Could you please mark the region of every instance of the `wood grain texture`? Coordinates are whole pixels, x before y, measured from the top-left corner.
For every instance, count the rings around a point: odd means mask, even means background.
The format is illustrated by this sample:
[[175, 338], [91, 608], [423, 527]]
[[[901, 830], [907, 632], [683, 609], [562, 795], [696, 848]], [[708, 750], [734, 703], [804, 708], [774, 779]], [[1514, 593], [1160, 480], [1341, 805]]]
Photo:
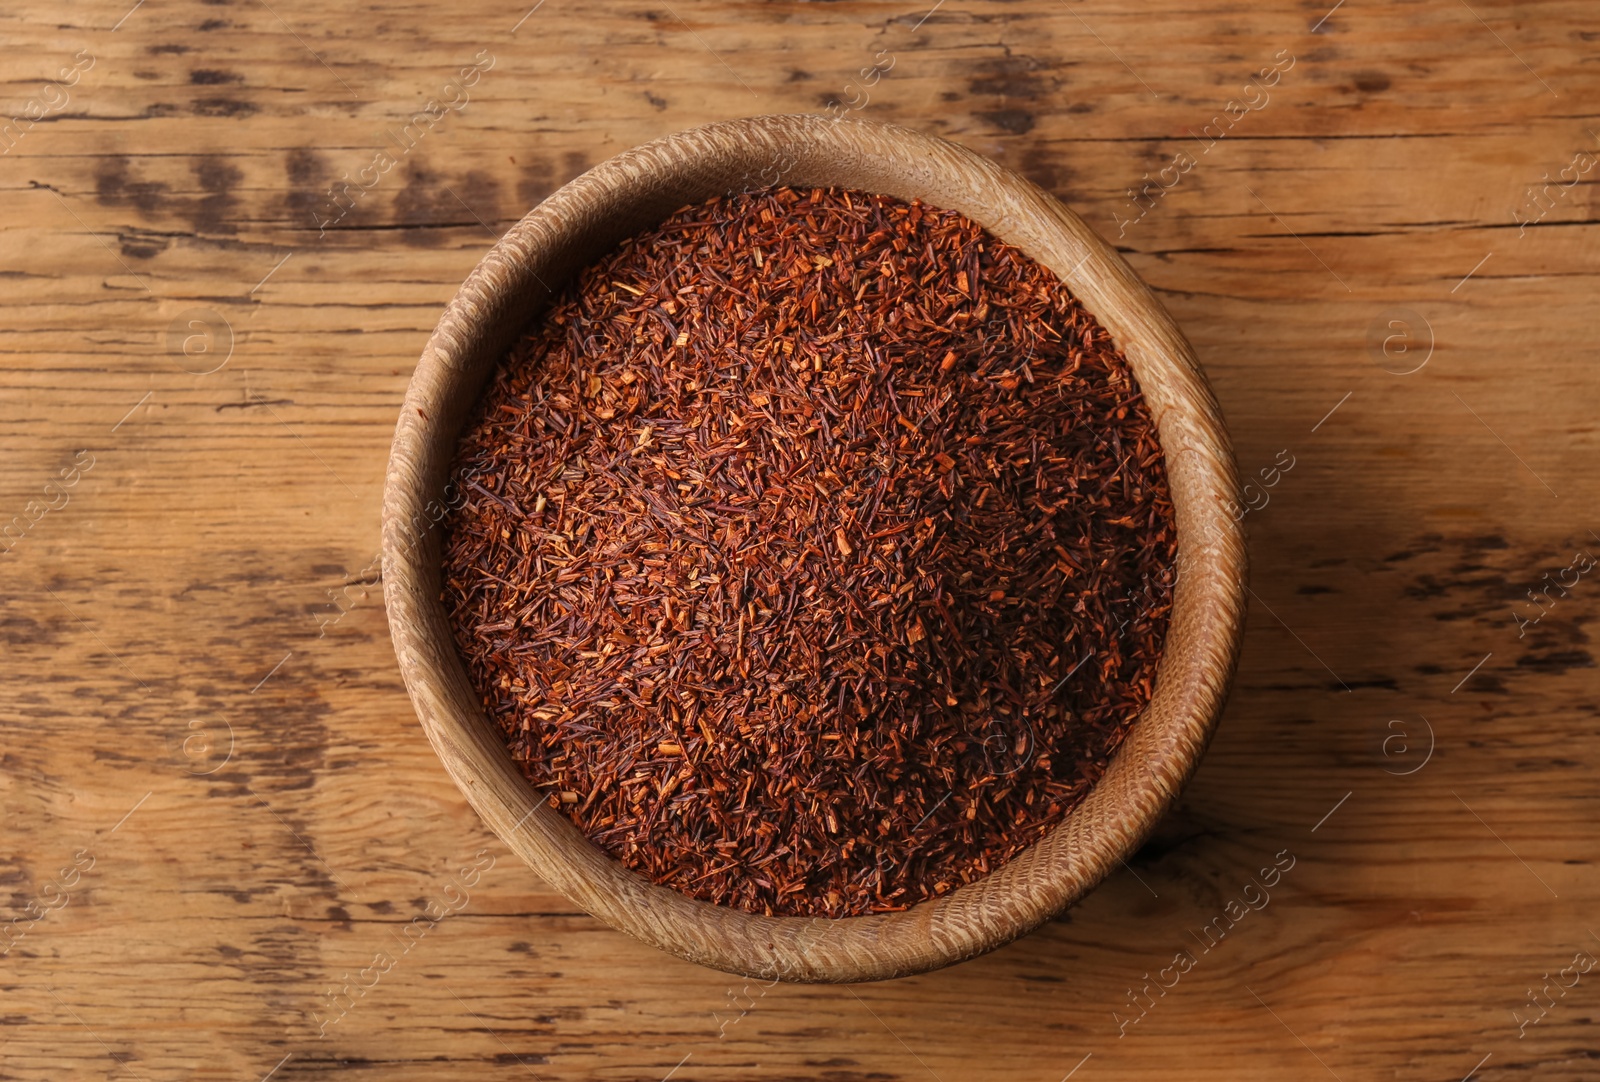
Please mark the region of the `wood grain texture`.
[[[1597, 934], [1594, 575], [1549, 598], [1538, 625], [1527, 593], [1596, 547], [1596, 172], [1562, 188], [1561, 170], [1600, 150], [1600, 13], [1578, 0], [1309, 4], [988, 2], [901, 11], [879, 3], [545, 4], [532, 14], [477, 2], [350, 9], [287, 2], [59, 6], [21, 0], [0, 13], [5, 117], [39, 116], [1, 137], [0, 526], [22, 515], [27, 529], [6, 541], [1, 865], [12, 947], [0, 962], [0, 1078], [312, 1079], [358, 1070], [382, 1078], [804, 1078], [1251, 1079], [1591, 1079], [1600, 976], [1527, 1002]], [[936, 133], [1015, 168], [1075, 209], [1119, 249], [1175, 316], [1215, 387], [1247, 477], [1287, 450], [1296, 462], [1246, 518], [1254, 593], [1239, 675], [1220, 730], [1182, 801], [1136, 858], [1066, 915], [1000, 951], [938, 973], [852, 989], [744, 983], [668, 957], [579, 914], [521, 866], [468, 809], [425, 742], [399, 677], [372, 574], [386, 453], [412, 363], [445, 303], [496, 236], [561, 183], [625, 148], [706, 121], [764, 112], [823, 111], [892, 57], [858, 114]], [[333, 228], [311, 219], [341, 174], [357, 171], [484, 49], [495, 64]], [[1198, 938], [1284, 850], [1295, 863], [1212, 950]], [[1420, 371], [1392, 375], [1368, 348], [1373, 330], [1434, 345]], [[1155, 179], [1181, 150], [1197, 162], [1132, 225], [1128, 188]], [[406, 941], [411, 945], [343, 1015], [324, 996]], [[181, 348], [209, 322], [233, 347], [220, 370]], [[1153, 983], [1185, 948], [1198, 962], [1161, 996]], [[45, 89], [83, 49], [95, 60], [63, 93]], [[1263, 94], [1245, 88], [1281, 54], [1295, 60]]]

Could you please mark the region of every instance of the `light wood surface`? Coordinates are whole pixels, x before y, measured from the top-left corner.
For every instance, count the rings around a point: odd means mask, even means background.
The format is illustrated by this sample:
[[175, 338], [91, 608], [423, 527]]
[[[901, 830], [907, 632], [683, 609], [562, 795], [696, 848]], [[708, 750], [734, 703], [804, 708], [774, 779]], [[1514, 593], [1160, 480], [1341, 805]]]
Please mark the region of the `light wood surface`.
[[[850, 1079], [1589, 1079], [1596, 1069], [1600, 974], [1570, 968], [1577, 952], [1600, 958], [1593, 621], [1600, 595], [1596, 574], [1530, 602], [1542, 581], [1571, 581], [1596, 539], [1596, 183], [1599, 11], [1579, 0], [1313, 4], [996, 2], [904, 10], [880, 3], [592, 5], [463, 5], [58, 4], [21, 0], [0, 13], [7, 134], [1, 138], [0, 523], [24, 517], [4, 556], [3, 847], [10, 950], [0, 961], [0, 1077], [150, 1079], [379, 1078]], [[518, 863], [468, 808], [426, 743], [400, 679], [373, 580], [384, 465], [406, 379], [441, 308], [495, 237], [559, 184], [625, 147], [708, 120], [861, 101], [860, 115], [929, 130], [1010, 165], [1064, 200], [1121, 249], [1178, 320], [1217, 391], [1245, 474], [1291, 461], [1247, 518], [1253, 589], [1239, 680], [1202, 769], [1152, 843], [1065, 917], [991, 955], [933, 974], [856, 988], [751, 985], [664, 955], [581, 915]], [[416, 143], [332, 228], [318, 232], [329, 183], [372, 164], [385, 135], [411, 123]], [[1435, 346], [1420, 371], [1391, 375], [1368, 347], [1399, 318]], [[1183, 151], [1196, 160], [1134, 225], [1128, 193]], [[206, 318], [232, 333], [225, 366], [181, 351]], [[1229, 910], [1248, 911], [1209, 952], [1199, 935]], [[470, 88], [446, 87], [485, 50], [493, 63]], [[324, 992], [371, 982], [341, 1016]], [[461, 111], [414, 122], [428, 103], [467, 96]]]

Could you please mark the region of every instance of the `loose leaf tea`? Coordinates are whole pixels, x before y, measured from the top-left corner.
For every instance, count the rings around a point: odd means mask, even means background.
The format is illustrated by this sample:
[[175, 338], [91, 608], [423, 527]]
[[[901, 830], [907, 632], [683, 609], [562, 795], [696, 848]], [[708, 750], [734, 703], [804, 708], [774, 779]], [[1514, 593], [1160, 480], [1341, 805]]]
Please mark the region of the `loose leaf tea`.
[[470, 676], [524, 774], [599, 847], [648, 878], [704, 900], [766, 914], [845, 916], [903, 909], [986, 875], [1038, 840], [1084, 797], [1149, 699], [1168, 618], [1175, 553], [1172, 507], [1151, 414], [1111, 338], [1052, 273], [956, 213], [853, 191], [774, 188], [689, 206], [584, 270], [513, 350], [485, 392], [460, 444], [457, 464], [475, 476], [447, 523], [443, 597]]

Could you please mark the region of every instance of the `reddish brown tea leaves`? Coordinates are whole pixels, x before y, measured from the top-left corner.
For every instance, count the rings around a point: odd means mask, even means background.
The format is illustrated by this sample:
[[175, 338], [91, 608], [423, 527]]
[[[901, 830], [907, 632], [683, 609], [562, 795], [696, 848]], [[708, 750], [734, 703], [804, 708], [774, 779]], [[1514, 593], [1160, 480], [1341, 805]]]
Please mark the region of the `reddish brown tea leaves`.
[[472, 678], [526, 775], [600, 846], [649, 878], [710, 901], [765, 913], [841, 916], [904, 908], [985, 875], [1040, 838], [1092, 786], [1149, 696], [1169, 608], [1174, 533], [1163, 464], [1147, 408], [1111, 340], [1054, 276], [955, 213], [859, 193], [771, 189], [687, 208], [583, 273], [516, 349], [488, 389], [459, 451], [479, 478], [448, 525], [444, 598]]

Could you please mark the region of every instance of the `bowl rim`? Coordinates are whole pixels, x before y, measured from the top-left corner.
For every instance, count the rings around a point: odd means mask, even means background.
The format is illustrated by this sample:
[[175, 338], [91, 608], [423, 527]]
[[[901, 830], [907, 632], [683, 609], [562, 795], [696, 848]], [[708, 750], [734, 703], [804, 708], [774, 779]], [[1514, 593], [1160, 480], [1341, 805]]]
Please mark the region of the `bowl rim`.
[[[1242, 528], [1230, 510], [1238, 489], [1233, 455], [1216, 401], [1186, 340], [1162, 305], [1110, 244], [1054, 197], [1020, 175], [959, 145], [914, 130], [860, 119], [800, 115], [750, 116], [680, 131], [611, 157], [550, 195], [501, 237], [449, 302], [410, 379], [391, 449], [382, 508], [384, 600], [402, 677], [430, 743], [469, 803], [504, 842], [560, 892], [593, 916], [652, 945], [701, 964], [752, 977], [818, 982], [877, 980], [930, 970], [994, 949], [1040, 925], [1086, 894], [1146, 838], [1194, 771], [1217, 724], [1238, 657], [1245, 608], [1246, 570]], [[1055, 272], [1123, 350], [1151, 409], [1168, 472], [1178, 535], [1177, 576], [1172, 613], [1151, 699], [1090, 793], [1038, 842], [983, 878], [900, 912], [840, 918], [759, 915], [694, 899], [641, 877], [598, 849], [526, 783], [470, 687], [439, 597], [439, 524], [462, 487], [447, 471], [467, 412], [513, 338], [539, 315], [557, 286], [595, 255], [679, 207], [717, 194], [774, 182], [865, 189], [958, 211]]]

